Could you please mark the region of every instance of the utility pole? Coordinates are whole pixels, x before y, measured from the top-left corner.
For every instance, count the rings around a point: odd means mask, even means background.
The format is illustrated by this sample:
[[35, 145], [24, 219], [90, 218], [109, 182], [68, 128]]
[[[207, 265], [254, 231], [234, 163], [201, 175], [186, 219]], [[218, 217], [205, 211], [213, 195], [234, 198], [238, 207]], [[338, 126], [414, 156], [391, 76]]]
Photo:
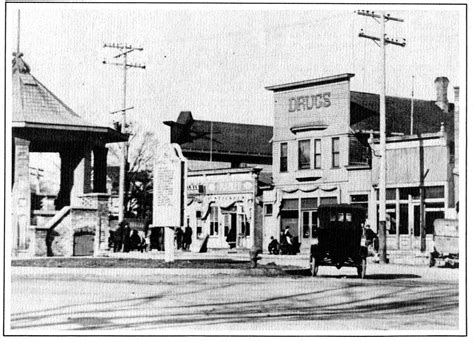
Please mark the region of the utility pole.
[[211, 121], [210, 128], [210, 160], [212, 163], [213, 157], [213, 127], [213, 121]]
[[386, 240], [387, 242], [386, 231], [386, 112], [385, 94], [386, 92], [386, 58], [385, 45], [390, 44], [404, 47], [406, 43], [405, 39], [401, 42], [395, 39], [388, 38], [385, 33], [385, 22], [390, 20], [394, 21], [403, 22], [403, 20], [391, 16], [383, 11], [378, 14], [368, 11], [357, 11], [358, 15], [368, 16], [380, 23], [380, 36], [378, 37], [365, 34], [363, 30], [359, 33], [359, 37], [370, 39], [376, 43], [381, 48], [380, 52], [381, 66], [380, 89], [380, 154], [381, 158], [380, 162], [379, 183], [379, 215], [378, 232], [380, 240], [379, 248], [380, 256], [380, 262], [384, 264], [387, 263]]
[[410, 125], [410, 135], [413, 135], [414, 131], [414, 80], [415, 76], [413, 74], [412, 77], [412, 82], [411, 101], [411, 106]]
[[[127, 68], [136, 68], [145, 69], [145, 65], [137, 64], [129, 64], [127, 58], [129, 53], [136, 51], [141, 51], [144, 49], [140, 47], [134, 47], [130, 45], [112, 43], [114, 44], [106, 44], [102, 47], [116, 49], [121, 52], [113, 58], [123, 58], [122, 63], [111, 62], [103, 61], [103, 64], [110, 64], [120, 66], [123, 68], [123, 98], [122, 109], [111, 113], [122, 112], [122, 117], [121, 132], [125, 134], [127, 133], [127, 128], [126, 111], [131, 109], [134, 107], [127, 108], [126, 96], [127, 94]], [[126, 188], [125, 185], [129, 143], [128, 140], [122, 144], [122, 152], [120, 168], [119, 191], [119, 222], [124, 221], [124, 209]]]

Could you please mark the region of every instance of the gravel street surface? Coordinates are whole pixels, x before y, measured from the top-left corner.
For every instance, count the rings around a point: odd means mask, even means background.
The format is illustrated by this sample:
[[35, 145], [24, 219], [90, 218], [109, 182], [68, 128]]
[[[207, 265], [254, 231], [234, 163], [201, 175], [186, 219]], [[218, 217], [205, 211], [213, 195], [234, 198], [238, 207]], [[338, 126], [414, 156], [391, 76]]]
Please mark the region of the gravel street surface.
[[458, 270], [413, 266], [368, 264], [367, 279], [358, 279], [355, 268], [321, 267], [317, 278], [307, 277], [307, 262], [304, 258], [264, 256], [260, 264], [294, 265], [296, 267], [286, 267], [284, 275], [268, 276], [248, 269], [90, 268], [65, 268], [11, 267], [10, 324], [9, 334], [81, 334], [92, 330], [92, 334], [150, 334], [154, 335], [213, 334], [243, 334], [262, 335], [295, 334], [321, 335], [346, 330], [361, 330], [366, 333], [406, 330], [414, 334], [419, 330], [442, 331], [446, 334], [454, 334], [459, 325], [459, 299]]

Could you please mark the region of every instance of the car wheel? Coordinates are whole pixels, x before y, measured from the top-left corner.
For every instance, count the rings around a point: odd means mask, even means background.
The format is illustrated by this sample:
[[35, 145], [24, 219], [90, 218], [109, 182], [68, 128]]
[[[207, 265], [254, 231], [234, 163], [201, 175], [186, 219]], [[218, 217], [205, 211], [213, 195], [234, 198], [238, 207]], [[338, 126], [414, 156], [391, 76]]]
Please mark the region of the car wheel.
[[367, 262], [365, 258], [363, 258], [359, 266], [357, 266], [357, 270], [358, 276], [359, 278], [364, 279], [366, 275], [366, 272]]
[[318, 269], [318, 265], [316, 263], [316, 258], [314, 257], [311, 258], [310, 266], [311, 276], [314, 277], [317, 275]]

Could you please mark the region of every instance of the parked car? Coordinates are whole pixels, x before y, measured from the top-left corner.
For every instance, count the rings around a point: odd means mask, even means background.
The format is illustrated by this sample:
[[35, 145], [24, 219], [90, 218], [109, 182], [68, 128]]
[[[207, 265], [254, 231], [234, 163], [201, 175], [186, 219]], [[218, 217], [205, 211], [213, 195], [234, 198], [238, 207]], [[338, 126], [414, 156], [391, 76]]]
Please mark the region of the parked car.
[[363, 232], [363, 224], [366, 218], [365, 209], [357, 206], [346, 204], [321, 205], [318, 210], [319, 225], [317, 229], [317, 237], [315, 242], [311, 245], [310, 264], [311, 275], [316, 276], [320, 265], [335, 266], [339, 269], [344, 266], [356, 267], [359, 278], [364, 278], [366, 274], [367, 258], [367, 248], [365, 244], [365, 236]]
[[430, 254], [430, 267], [436, 266], [446, 266], [457, 267], [459, 264], [459, 246], [458, 219], [436, 219], [434, 222], [434, 228], [433, 239], [434, 243], [433, 250]]

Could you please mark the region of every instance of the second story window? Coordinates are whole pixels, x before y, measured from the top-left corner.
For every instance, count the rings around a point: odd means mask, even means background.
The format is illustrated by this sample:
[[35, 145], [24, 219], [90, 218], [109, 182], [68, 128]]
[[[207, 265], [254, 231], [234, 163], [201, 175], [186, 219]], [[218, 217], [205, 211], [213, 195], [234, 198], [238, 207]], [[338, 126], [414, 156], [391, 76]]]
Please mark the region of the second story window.
[[286, 143], [281, 143], [280, 148], [280, 172], [287, 172], [288, 170], [288, 144]]
[[317, 169], [321, 169], [321, 141], [320, 139], [316, 139], [314, 142], [314, 168]]
[[332, 167], [335, 168], [339, 168], [340, 164], [339, 157], [340, 153], [339, 148], [339, 138], [332, 138]]
[[310, 167], [310, 140], [303, 140], [298, 142], [298, 169], [309, 169]]

